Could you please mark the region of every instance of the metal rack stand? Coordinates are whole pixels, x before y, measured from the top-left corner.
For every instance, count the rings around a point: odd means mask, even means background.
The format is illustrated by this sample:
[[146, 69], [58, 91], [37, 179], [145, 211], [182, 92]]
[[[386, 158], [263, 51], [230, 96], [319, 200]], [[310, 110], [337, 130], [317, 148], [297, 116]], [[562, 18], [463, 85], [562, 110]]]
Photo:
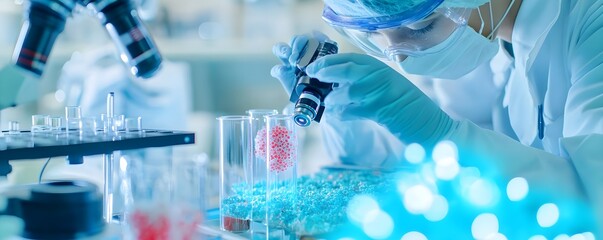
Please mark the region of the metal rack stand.
[[83, 164], [83, 156], [103, 155], [104, 162], [103, 166], [104, 178], [103, 210], [105, 221], [110, 222], [113, 214], [112, 202], [113, 192], [112, 188], [113, 182], [113, 152], [116, 151], [169, 146], [191, 144], [195, 144], [195, 135], [191, 132], [156, 130], [145, 130], [128, 132], [124, 131], [112, 132], [106, 132], [100, 131], [95, 134], [82, 135], [79, 131], [62, 131], [58, 133], [47, 132], [41, 133], [33, 133], [29, 131], [22, 131], [18, 133], [11, 133], [3, 131], [4, 136], [0, 138], [0, 176], [5, 176], [13, 170], [9, 160], [17, 160], [34, 159], [65, 156], [70, 164]]

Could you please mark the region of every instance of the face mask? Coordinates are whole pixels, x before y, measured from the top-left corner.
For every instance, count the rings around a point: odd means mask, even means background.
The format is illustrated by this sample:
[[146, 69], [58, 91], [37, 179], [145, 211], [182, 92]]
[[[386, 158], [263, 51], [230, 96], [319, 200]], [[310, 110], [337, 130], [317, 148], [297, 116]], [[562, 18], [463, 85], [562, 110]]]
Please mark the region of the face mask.
[[408, 73], [413, 74], [437, 78], [452, 79], [457, 79], [469, 73], [495, 56], [498, 50], [498, 44], [485, 38], [470, 27], [466, 26], [458, 27], [444, 42], [421, 52], [416, 57], [410, 56], [400, 63], [401, 68]]

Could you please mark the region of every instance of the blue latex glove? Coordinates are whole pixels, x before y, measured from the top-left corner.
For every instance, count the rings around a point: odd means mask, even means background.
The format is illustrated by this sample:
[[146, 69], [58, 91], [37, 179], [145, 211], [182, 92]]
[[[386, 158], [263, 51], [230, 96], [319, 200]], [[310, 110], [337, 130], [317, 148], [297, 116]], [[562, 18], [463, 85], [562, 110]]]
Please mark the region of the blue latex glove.
[[303, 48], [311, 37], [321, 41], [328, 40], [328, 37], [322, 33], [316, 31], [312, 33], [304, 35], [296, 35], [290, 40], [289, 44], [280, 42], [273, 46], [273, 54], [281, 60], [282, 64], [274, 66], [271, 71], [271, 75], [280, 81], [288, 96], [290, 96], [296, 80], [295, 76], [296, 62]]
[[[336, 160], [343, 164], [356, 165], [364, 167], [379, 168], [399, 165], [403, 158], [402, 157], [404, 148], [401, 142], [386, 129], [369, 120], [362, 120], [341, 122], [341, 120], [331, 116], [331, 109], [327, 108], [320, 126], [325, 150], [329, 156], [329, 159]], [[273, 53], [281, 60], [281, 64], [274, 66], [271, 72], [272, 76], [279, 79], [289, 97], [296, 82], [295, 73], [295, 64], [304, 46], [310, 38], [314, 38], [320, 41], [328, 40], [327, 36], [319, 32], [315, 32], [310, 34], [294, 36], [289, 43], [277, 43], [273, 48]], [[290, 103], [284, 112], [291, 111], [294, 105]]]
[[370, 119], [387, 128], [402, 141], [406, 143], [419, 143], [426, 146], [432, 145], [446, 136], [456, 123], [423, 93], [404, 77], [384, 63], [374, 58], [363, 54], [347, 53], [326, 56], [316, 60], [305, 69], [308, 76], [316, 78], [324, 82], [338, 83], [339, 85], [325, 100], [326, 107], [331, 109], [333, 116], [346, 120], [363, 119]]

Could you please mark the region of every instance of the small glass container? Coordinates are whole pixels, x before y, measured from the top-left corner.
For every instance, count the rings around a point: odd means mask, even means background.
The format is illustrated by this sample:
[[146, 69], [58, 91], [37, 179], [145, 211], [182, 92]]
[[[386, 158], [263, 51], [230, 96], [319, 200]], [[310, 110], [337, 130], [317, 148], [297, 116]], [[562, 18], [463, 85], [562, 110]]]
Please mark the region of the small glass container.
[[[245, 112], [251, 117], [251, 134], [253, 141], [253, 152], [252, 175], [252, 184], [255, 189], [257, 185], [258, 190], [265, 190], [265, 188], [259, 186], [264, 186], [266, 179], [266, 151], [267, 147], [266, 140], [266, 121], [265, 117], [268, 116], [278, 114], [278, 111], [274, 109], [251, 109]], [[253, 208], [251, 219], [255, 220], [264, 218], [266, 213], [262, 210], [264, 206], [252, 206]]]
[[80, 133], [85, 136], [91, 136], [96, 135], [98, 127], [97, 124], [97, 119], [94, 117], [82, 117], [81, 120]]
[[197, 229], [204, 219], [203, 213], [204, 205], [203, 193], [204, 161], [196, 156], [184, 157], [173, 157], [172, 153], [159, 148], [151, 151], [141, 150], [125, 151], [119, 160], [118, 173], [120, 175], [119, 188], [122, 195], [120, 205], [123, 205], [123, 212], [124, 239], [172, 239], [177, 240], [200, 239]]
[[133, 117], [129, 118], [125, 118], [125, 128], [126, 132], [138, 132], [142, 131], [142, 118], [140, 117]]
[[282, 229], [288, 224], [294, 221], [297, 215], [297, 175], [298, 153], [298, 143], [296, 126], [293, 115], [286, 114], [266, 116], [266, 128], [267, 132], [266, 169], [267, 174], [266, 183], [266, 217], [264, 221], [266, 228], [267, 239], [283, 239], [286, 233]]
[[63, 126], [63, 118], [56, 116], [50, 116], [49, 119], [50, 131], [57, 133], [61, 131]]
[[18, 121], [9, 121], [8, 124], [8, 134], [14, 135], [19, 134], [20, 134], [20, 125]]
[[80, 128], [82, 114], [81, 116], [81, 110], [79, 106], [68, 106], [66, 107], [65, 108], [65, 124], [66, 130], [67, 132], [77, 130]]
[[47, 115], [32, 115], [32, 125], [31, 130], [33, 133], [37, 133], [48, 132], [50, 129], [50, 123], [49, 116]]
[[236, 232], [245, 232], [250, 229], [251, 209], [251, 187], [252, 179], [251, 175], [253, 155], [251, 132], [251, 117], [247, 116], [223, 116], [218, 118], [219, 124], [219, 145], [220, 167], [220, 228], [225, 231]]

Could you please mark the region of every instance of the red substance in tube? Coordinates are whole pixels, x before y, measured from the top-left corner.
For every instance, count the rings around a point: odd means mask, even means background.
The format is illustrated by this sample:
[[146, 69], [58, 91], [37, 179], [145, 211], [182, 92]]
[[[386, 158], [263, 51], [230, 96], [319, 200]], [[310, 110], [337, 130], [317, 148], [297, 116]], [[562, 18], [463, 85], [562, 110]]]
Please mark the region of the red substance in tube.
[[267, 145], [266, 140], [266, 128], [261, 128], [257, 133], [254, 140], [254, 152], [256, 157], [259, 158], [263, 159], [265, 162], [266, 156], [266, 149]]
[[136, 240], [169, 240], [173, 239], [178, 240], [191, 240], [195, 239], [198, 225], [201, 224], [203, 217], [201, 213], [197, 213], [192, 216], [186, 217], [179, 217], [172, 222], [168, 212], [160, 213], [151, 213], [141, 210], [136, 210], [131, 215], [131, 220], [133, 229], [136, 235]]
[[270, 139], [269, 153], [270, 155], [270, 171], [282, 172], [287, 170], [294, 165], [297, 157], [296, 153], [297, 147], [293, 131], [289, 130], [283, 126], [274, 126], [270, 131], [269, 137]]
[[249, 230], [250, 226], [250, 220], [241, 219], [232, 217], [224, 216], [223, 215], [224, 230], [230, 231], [233, 232], [240, 232], [244, 231]]

